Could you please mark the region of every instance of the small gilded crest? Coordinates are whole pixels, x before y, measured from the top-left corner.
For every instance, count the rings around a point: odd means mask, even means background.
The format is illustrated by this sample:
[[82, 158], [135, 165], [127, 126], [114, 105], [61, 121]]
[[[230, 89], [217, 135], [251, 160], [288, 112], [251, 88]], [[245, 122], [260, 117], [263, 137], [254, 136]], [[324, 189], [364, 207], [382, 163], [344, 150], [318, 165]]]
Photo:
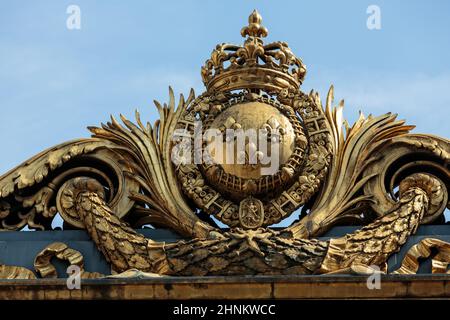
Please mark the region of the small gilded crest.
[[264, 221], [264, 209], [263, 205], [261, 201], [255, 198], [250, 196], [240, 202], [239, 213], [239, 218], [241, 226], [247, 229], [255, 229], [261, 227]]

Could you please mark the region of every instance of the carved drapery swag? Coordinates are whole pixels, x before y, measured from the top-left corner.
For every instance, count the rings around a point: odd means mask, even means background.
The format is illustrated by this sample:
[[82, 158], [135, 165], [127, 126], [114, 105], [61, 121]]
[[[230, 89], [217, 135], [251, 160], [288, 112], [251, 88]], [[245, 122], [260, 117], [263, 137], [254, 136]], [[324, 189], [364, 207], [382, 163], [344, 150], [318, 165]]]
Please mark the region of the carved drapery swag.
[[[222, 44], [217, 46], [200, 71], [207, 90], [197, 98], [192, 90], [186, 99], [182, 94], [177, 102], [171, 88], [169, 104], [155, 102], [160, 118], [153, 124], [143, 124], [137, 112], [135, 124], [121, 115], [121, 123], [113, 117], [109, 123], [89, 128], [93, 138], [72, 141], [56, 146], [37, 155], [0, 178], [0, 219], [3, 230], [20, 230], [24, 227], [39, 230], [50, 230], [55, 215], [59, 213], [64, 221], [64, 228], [85, 229], [115, 271], [119, 273], [134, 269], [158, 275], [318, 274], [340, 272], [370, 272], [375, 265], [385, 271], [388, 258], [402, 247], [420, 225], [439, 221], [448, 205], [450, 140], [444, 138], [410, 133], [413, 128], [391, 114], [366, 117], [362, 114], [351, 127], [343, 119], [343, 102], [333, 107], [333, 86], [329, 90], [324, 106], [316, 92], [305, 94], [300, 89], [306, 74], [306, 67], [284, 42], [264, 43], [262, 39], [268, 32], [256, 10], [249, 17], [249, 25], [242, 29], [243, 45]], [[213, 161], [197, 163], [186, 161], [174, 162], [173, 150], [177, 130], [184, 130], [190, 138], [196, 135], [196, 121], [202, 121], [202, 133], [209, 129], [225, 132], [229, 129], [262, 129], [272, 134], [268, 139], [277, 138], [281, 147], [279, 167], [272, 174], [261, 174], [264, 164], [245, 161], [240, 164], [214, 162], [215, 153], [205, 153]], [[426, 239], [412, 248], [397, 273], [413, 273], [418, 270], [418, 258], [429, 257], [431, 247], [439, 252], [433, 258], [433, 272], [447, 272], [450, 244], [436, 239]], [[49, 261], [53, 256], [83, 266], [81, 254], [61, 243], [55, 243], [42, 251], [35, 259], [36, 270], [41, 277], [55, 277], [56, 271]], [[160, 243], [146, 238], [134, 230], [148, 224], [171, 229], [187, 239], [172, 243]], [[356, 224], [364, 226], [352, 234], [325, 241], [316, 239], [338, 224]], [[1, 278], [35, 278], [33, 272], [19, 267], [1, 266]], [[301, 208], [300, 218], [289, 227], [274, 230], [268, 227], [281, 221]], [[227, 232], [219, 228], [212, 217], [231, 227]], [[84, 272], [84, 277], [97, 277], [102, 275]]]

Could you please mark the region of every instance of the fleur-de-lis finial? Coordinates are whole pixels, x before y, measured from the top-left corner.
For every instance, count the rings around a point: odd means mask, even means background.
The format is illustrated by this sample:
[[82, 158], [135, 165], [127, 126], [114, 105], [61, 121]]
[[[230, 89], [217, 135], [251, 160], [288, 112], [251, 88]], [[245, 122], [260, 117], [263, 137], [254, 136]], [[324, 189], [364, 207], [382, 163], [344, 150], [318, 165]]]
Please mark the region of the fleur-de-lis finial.
[[262, 18], [258, 11], [255, 8], [251, 14], [248, 19], [249, 25], [242, 28], [241, 31], [241, 35], [244, 37], [248, 36], [253, 37], [266, 37], [268, 34], [268, 30], [261, 24], [262, 22]]

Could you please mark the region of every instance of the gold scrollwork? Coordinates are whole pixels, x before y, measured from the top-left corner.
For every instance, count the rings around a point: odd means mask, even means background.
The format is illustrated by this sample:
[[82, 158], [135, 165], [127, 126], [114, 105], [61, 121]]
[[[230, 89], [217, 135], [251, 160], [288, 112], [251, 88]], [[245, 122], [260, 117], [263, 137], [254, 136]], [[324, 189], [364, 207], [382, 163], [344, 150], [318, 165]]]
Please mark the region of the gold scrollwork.
[[[186, 275], [320, 274], [327, 273], [365, 272], [376, 266], [385, 272], [387, 259], [400, 249], [421, 224], [438, 221], [449, 204], [450, 163], [450, 140], [443, 138], [408, 133], [414, 128], [392, 114], [366, 117], [362, 114], [351, 127], [343, 119], [343, 102], [333, 108], [334, 87], [330, 88], [324, 107], [317, 92], [306, 94], [299, 89], [307, 70], [301, 60], [293, 55], [286, 43], [278, 42], [264, 45], [262, 38], [267, 32], [258, 13], [254, 11], [242, 33], [246, 39], [242, 46], [225, 44], [217, 46], [201, 71], [207, 91], [196, 98], [192, 90], [186, 99], [182, 94], [177, 103], [173, 91], [169, 88], [169, 103], [155, 102], [160, 118], [153, 124], [143, 124], [137, 111], [135, 124], [121, 115], [121, 123], [112, 117], [110, 122], [90, 128], [93, 138], [72, 141], [47, 150], [0, 177], [0, 220], [4, 230], [18, 230], [26, 226], [35, 229], [50, 229], [53, 218], [59, 213], [65, 221], [64, 228], [84, 228], [116, 273], [123, 276]], [[183, 128], [192, 134], [195, 120], [203, 120], [207, 126], [222, 130], [243, 127], [252, 122], [256, 128], [281, 130], [283, 144], [292, 141], [286, 160], [274, 175], [236, 179], [242, 170], [251, 170], [249, 166], [227, 168], [217, 165], [184, 163], [176, 164], [172, 161], [175, 131]], [[433, 272], [447, 271], [449, 260], [449, 243], [427, 238], [411, 249], [397, 273], [417, 273], [418, 259], [430, 256], [430, 247], [440, 251], [433, 258]], [[56, 257], [82, 267], [83, 261], [81, 254], [62, 243], [55, 243], [43, 250], [36, 258], [36, 270], [44, 277], [56, 277], [56, 272], [50, 258]], [[169, 228], [188, 239], [172, 243], [163, 243], [146, 238], [134, 229], [146, 224]], [[341, 237], [323, 241], [316, 238], [332, 227], [343, 222], [364, 225], [359, 230]], [[1, 266], [0, 278], [34, 278], [32, 271], [20, 267]], [[268, 228], [301, 207], [302, 213], [299, 220], [281, 231]], [[226, 231], [215, 226], [202, 213], [211, 214], [232, 228]], [[240, 112], [247, 107], [256, 108], [254, 112]], [[82, 272], [87, 277], [101, 275]]]

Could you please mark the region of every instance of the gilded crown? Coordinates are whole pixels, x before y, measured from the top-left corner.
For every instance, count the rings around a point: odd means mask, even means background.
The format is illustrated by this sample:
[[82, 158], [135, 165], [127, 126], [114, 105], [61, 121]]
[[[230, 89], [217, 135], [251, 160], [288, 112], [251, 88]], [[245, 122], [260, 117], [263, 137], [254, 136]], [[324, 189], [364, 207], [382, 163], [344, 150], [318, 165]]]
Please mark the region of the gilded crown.
[[264, 45], [262, 38], [268, 36], [268, 31], [262, 24], [262, 19], [260, 14], [255, 9], [248, 19], [249, 25], [242, 28], [241, 35], [246, 39], [243, 45], [239, 46], [225, 43], [217, 45], [211, 54], [211, 58], [207, 60], [201, 70], [202, 78], [208, 92], [222, 92], [243, 89], [261, 89], [269, 93], [277, 93], [284, 89], [294, 90], [298, 90], [304, 79], [306, 72], [306, 68], [302, 61], [293, 54], [286, 42], [275, 42]]

